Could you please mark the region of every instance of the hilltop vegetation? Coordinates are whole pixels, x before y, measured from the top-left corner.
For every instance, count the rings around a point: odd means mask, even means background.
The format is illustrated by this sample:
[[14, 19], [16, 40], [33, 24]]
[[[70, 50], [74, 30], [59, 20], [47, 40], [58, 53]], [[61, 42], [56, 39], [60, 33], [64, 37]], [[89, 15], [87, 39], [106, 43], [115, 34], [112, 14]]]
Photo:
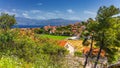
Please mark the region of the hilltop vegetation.
[[[103, 48], [106, 52], [108, 54], [106, 55], [108, 59], [108, 63], [113, 63], [118, 60], [120, 56], [119, 52], [120, 52], [119, 50], [120, 46], [120, 29], [119, 31], [120, 27], [120, 18], [119, 16], [115, 16], [120, 13], [120, 9], [115, 7], [115, 6], [112, 5], [108, 7], [104, 6], [100, 7], [97, 13], [96, 19], [94, 21], [92, 18], [88, 19], [89, 24], [87, 25], [87, 29], [91, 34], [92, 32], [93, 41], [94, 39], [97, 43], [96, 42], [96, 46], [100, 48], [95, 64], [95, 67], [93, 68], [96, 68], [98, 62], [100, 57], [100, 54]], [[88, 56], [90, 57], [90, 52]]]
[[[62, 48], [63, 47], [58, 46], [55, 40], [51, 40], [44, 38], [36, 37], [34, 33], [30, 30], [11, 29], [10, 28], [11, 25], [9, 25], [5, 26], [6, 27], [0, 29], [0, 63], [1, 61], [0, 66], [2, 68], [7, 68], [5, 67], [14, 68], [18, 67], [21, 68], [40, 68], [40, 67], [44, 68], [48, 67], [53, 68], [62, 68], [60, 67], [65, 66], [65, 65], [61, 63], [65, 61], [61, 61], [64, 59], [64, 55], [67, 53], [66, 49]], [[11, 16], [7, 14], [3, 14], [0, 18], [0, 23], [5, 22], [9, 24], [10, 23], [6, 21], [1, 18], [2, 16], [6, 16], [5, 19], [9, 21], [11, 21], [11, 19], [8, 18], [11, 17]], [[12, 21], [13, 19], [15, 20], [13, 17]], [[1, 25], [4, 26], [4, 25], [5, 24]]]
[[[70, 36], [77, 35], [75, 36], [85, 37], [83, 44], [87, 41], [89, 36], [92, 41], [91, 40], [91, 44], [89, 52], [85, 55], [86, 61], [84, 65], [84, 68], [86, 67], [87, 62], [88, 58], [92, 58], [91, 51], [92, 53], [93, 41], [97, 42], [96, 43], [95, 46], [99, 48], [96, 61], [94, 63], [94, 68], [96, 68], [98, 62], [100, 57], [100, 53], [101, 53], [103, 49], [106, 53], [106, 55], [104, 55], [108, 58], [108, 62], [109, 64], [114, 63], [118, 60], [120, 56], [119, 51], [120, 53], [120, 26], [120, 17], [115, 17], [113, 16], [120, 13], [120, 12], [119, 8], [114, 7], [113, 5], [108, 7], [104, 6], [99, 8], [97, 15], [95, 20], [91, 18], [88, 19], [87, 22], [78, 23], [65, 26], [61, 26], [56, 28], [56, 26], [48, 26], [43, 29], [37, 29], [33, 30], [29, 28], [25, 29], [11, 29], [11, 25], [12, 26], [17, 23], [16, 22], [14, 15], [10, 15], [8, 14], [2, 13], [0, 17], [0, 67], [3, 68], [8, 68], [6, 67], [13, 68], [19, 67], [22, 68], [49, 68], [67, 68], [67, 63], [63, 61], [65, 61], [65, 55], [69, 52], [63, 47], [58, 46], [58, 40], [62, 40], [66, 38], [68, 37], [66, 36]], [[75, 55], [77, 55], [81, 56], [81, 53], [77, 52], [76, 53]], [[58, 36], [59, 35], [65, 35], [63, 36]], [[52, 34], [50, 35], [45, 35], [47, 34]], [[57, 36], [53, 36], [53, 35], [57, 35]]]
[[[14, 30], [9, 30], [5, 31], [5, 32], [1, 30], [0, 33], [1, 33], [0, 36], [0, 47], [1, 45], [0, 50], [1, 58], [0, 62], [2, 62], [2, 64], [0, 64], [0, 67], [5, 68], [7, 63], [7, 67], [11, 66], [11, 68], [16, 68], [18, 66], [27, 68], [25, 67], [27, 66], [32, 68], [33, 67], [37, 68], [36, 67], [36, 66], [39, 67], [52, 67], [54, 68], [62, 66], [62, 65], [57, 62], [60, 62], [63, 58], [64, 60], [64, 56], [66, 53], [67, 52], [66, 49], [62, 48], [63, 47], [58, 46], [55, 40], [51, 40], [43, 38], [36, 38], [35, 36], [31, 35], [28, 33], [27, 34], [23, 33], [24, 34], [20, 33], [19, 34], [20, 30], [18, 29], [12, 29]], [[17, 58], [16, 59], [16, 60], [13, 59]], [[19, 32], [16, 32], [17, 31]], [[13, 63], [10, 63], [11, 62]], [[61, 66], [58, 66], [59, 65]]]
[[[72, 36], [74, 35], [82, 37], [87, 37], [91, 36], [92, 38], [92, 40], [96, 41], [96, 44], [95, 45], [99, 48], [100, 48], [99, 52], [97, 56], [97, 58], [95, 64], [95, 68], [99, 60], [101, 51], [102, 49], [106, 51], [107, 54], [106, 55], [108, 59], [109, 64], [114, 63], [118, 60], [120, 56], [119, 51], [120, 53], [120, 29], [119, 31], [120, 27], [119, 28], [120, 24], [120, 17], [115, 15], [120, 14], [120, 12], [119, 8], [116, 8], [116, 7], [112, 5], [108, 7], [104, 6], [100, 7], [97, 13], [97, 15], [95, 19], [95, 20], [91, 18], [88, 19], [87, 22], [78, 23], [65, 26], [61, 26], [56, 28], [55, 26], [47, 26], [43, 29], [47, 32], [44, 32], [44, 33], [56, 35], [61, 35]], [[89, 54], [88, 53], [87, 57], [90, 57], [90, 51]], [[87, 64], [86, 62], [85, 65]], [[91, 46], [92, 48], [92, 45]]]

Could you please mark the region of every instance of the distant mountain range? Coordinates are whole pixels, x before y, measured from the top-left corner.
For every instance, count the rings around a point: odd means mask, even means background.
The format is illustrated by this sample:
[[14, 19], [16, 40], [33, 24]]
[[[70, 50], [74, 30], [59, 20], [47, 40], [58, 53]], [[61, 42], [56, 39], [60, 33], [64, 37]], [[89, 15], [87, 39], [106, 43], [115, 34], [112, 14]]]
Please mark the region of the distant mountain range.
[[32, 27], [30, 28], [36, 27], [40, 27], [48, 25], [55, 26], [64, 25], [73, 24], [77, 22], [81, 22], [78, 20], [69, 20], [58, 18], [59, 19], [54, 19], [42, 20], [28, 19], [29, 18], [16, 17], [17, 23], [17, 24], [12, 27], [17, 27], [21, 28], [25, 27], [24, 28]]

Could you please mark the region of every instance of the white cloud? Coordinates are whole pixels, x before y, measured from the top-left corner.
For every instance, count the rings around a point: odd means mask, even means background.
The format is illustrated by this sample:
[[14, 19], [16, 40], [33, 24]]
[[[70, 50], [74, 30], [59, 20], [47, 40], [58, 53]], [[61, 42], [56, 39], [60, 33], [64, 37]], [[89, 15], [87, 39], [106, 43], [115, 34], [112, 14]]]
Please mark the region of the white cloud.
[[32, 10], [29, 12], [34, 13], [40, 13], [42, 11], [38, 10]]
[[96, 15], [96, 12], [88, 11], [84, 11], [84, 14]]
[[83, 12], [85, 16], [83, 17], [85, 21], [86, 20], [89, 18], [93, 18], [94, 19], [96, 17], [97, 13], [95, 12], [86, 10], [86, 11]]
[[[33, 19], [39, 19], [37, 20], [44, 19], [53, 19], [60, 18], [72, 20], [80, 20], [80, 14], [75, 14], [77, 13], [71, 14], [73, 13], [73, 9], [72, 11], [70, 10], [67, 12], [56, 10], [52, 11], [48, 11], [38, 10], [37, 9], [33, 10], [22, 10], [18, 9], [4, 10], [2, 8], [1, 12], [5, 12], [11, 15], [15, 14], [16, 17], [23, 17]], [[68, 14], [68, 12], [69, 12], [69, 13]]]
[[2, 9], [1, 8], [0, 13], [7, 13], [11, 15], [16, 15], [14, 16], [19, 17], [20, 16], [19, 13], [16, 12], [16, 9], [13, 9], [9, 11], [9, 10]]
[[17, 15], [17, 13], [8, 11], [4, 11], [2, 12], [7, 13], [11, 15]]
[[17, 9], [13, 9], [11, 10], [15, 12], [16, 10]]
[[32, 18], [26, 13], [22, 13], [22, 15], [26, 18]]
[[117, 15], [113, 15], [112, 17], [116, 17], [120, 16], [120, 14], [115, 14]]
[[68, 9], [67, 12], [69, 13], [73, 13], [75, 12], [71, 9]]
[[62, 13], [60, 11], [56, 10], [53, 12], [58, 13]]
[[42, 3], [37, 3], [37, 5], [41, 6], [42, 5], [44, 4]]
[[72, 17], [67, 17], [64, 19], [73, 20], [80, 20], [82, 19], [78, 16], [70, 16]]

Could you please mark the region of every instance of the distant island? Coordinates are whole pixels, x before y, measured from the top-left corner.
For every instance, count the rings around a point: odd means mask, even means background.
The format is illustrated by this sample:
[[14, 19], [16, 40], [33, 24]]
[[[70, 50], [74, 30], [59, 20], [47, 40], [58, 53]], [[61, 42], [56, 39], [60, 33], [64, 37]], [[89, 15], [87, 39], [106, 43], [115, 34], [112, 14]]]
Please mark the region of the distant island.
[[54, 26], [66, 25], [73, 24], [77, 22], [82, 22], [79, 20], [68, 20], [60, 18], [56, 19], [40, 20], [32, 19], [27, 18], [17, 17], [16, 18], [17, 24], [14, 25], [13, 28], [36, 28], [45, 26], [49, 25]]

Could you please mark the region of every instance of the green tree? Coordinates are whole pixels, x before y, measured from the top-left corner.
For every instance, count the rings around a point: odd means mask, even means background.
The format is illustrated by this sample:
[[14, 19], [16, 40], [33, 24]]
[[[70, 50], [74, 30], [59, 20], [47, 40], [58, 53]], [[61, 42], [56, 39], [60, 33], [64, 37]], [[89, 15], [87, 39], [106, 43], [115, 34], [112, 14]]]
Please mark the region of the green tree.
[[96, 68], [98, 62], [100, 57], [101, 50], [103, 49], [105, 50], [107, 54], [108, 60], [110, 63], [118, 59], [119, 55], [118, 53], [119, 51], [118, 52], [120, 45], [120, 29], [119, 31], [120, 27], [119, 28], [120, 24], [120, 17], [115, 17], [113, 16], [120, 13], [120, 12], [119, 8], [116, 8], [116, 7], [112, 5], [113, 6], [105, 7], [107, 6], [100, 7], [97, 13], [96, 20], [92, 20], [91, 18], [88, 20], [87, 29], [89, 32], [94, 31], [94, 36], [96, 42], [97, 42], [96, 46], [97, 44], [100, 48], [100, 50], [99, 50], [97, 58], [95, 63], [94, 68]]
[[[105, 7], [107, 6], [100, 7], [97, 13], [96, 21], [97, 23], [97, 27], [96, 28], [94, 27], [96, 35], [97, 46], [98, 44], [100, 46], [100, 50], [99, 50], [97, 58], [95, 63], [94, 68], [96, 68], [98, 62], [100, 57], [101, 50], [104, 49], [108, 54], [108, 59], [110, 62], [115, 60], [117, 58], [115, 58], [117, 54], [116, 54], [118, 50], [114, 47], [116, 47], [120, 47], [120, 46], [119, 46], [120, 44], [118, 46], [117, 44], [116, 46], [116, 42], [120, 42], [120, 39], [119, 41], [117, 34], [118, 36], [118, 30], [117, 32], [118, 25], [117, 27], [118, 24], [116, 20], [116, 18], [112, 17], [112, 16], [120, 13], [120, 12], [119, 8], [114, 7], [116, 6], [111, 5], [110, 7]], [[120, 25], [120, 22], [119, 23]]]
[[5, 13], [1, 13], [0, 20], [0, 28], [5, 29], [11, 28], [11, 25], [12, 27], [15, 23], [16, 25], [15, 15], [10, 15]]

